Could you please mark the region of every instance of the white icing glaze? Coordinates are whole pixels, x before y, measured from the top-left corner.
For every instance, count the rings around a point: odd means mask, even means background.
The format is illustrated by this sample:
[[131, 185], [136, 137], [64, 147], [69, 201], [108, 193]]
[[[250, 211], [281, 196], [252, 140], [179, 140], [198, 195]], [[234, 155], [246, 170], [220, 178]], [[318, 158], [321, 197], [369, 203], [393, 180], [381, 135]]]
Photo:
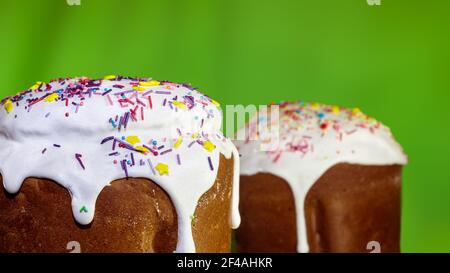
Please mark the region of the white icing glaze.
[[[331, 167], [339, 163], [347, 163], [367, 165], [389, 165], [398, 164], [403, 165], [407, 163], [407, 158], [401, 147], [394, 139], [388, 127], [365, 115], [357, 109], [347, 109], [314, 103], [310, 104], [295, 101], [295, 103], [280, 103], [279, 123], [270, 119], [266, 112], [260, 111], [258, 115], [254, 115], [247, 125], [239, 131], [237, 135], [245, 135], [244, 130], [249, 133], [245, 141], [239, 141], [235, 142], [241, 155], [241, 175], [253, 175], [257, 173], [269, 173], [282, 178], [289, 184], [294, 196], [296, 211], [298, 252], [309, 252], [304, 211], [304, 201], [309, 190], [320, 177]], [[263, 122], [267, 121], [273, 126], [279, 126], [279, 136], [270, 135], [270, 128], [257, 131], [258, 121]], [[271, 146], [270, 151], [261, 151], [261, 145]]]
[[[127, 176], [149, 178], [166, 191], [171, 198], [178, 216], [178, 240], [176, 252], [195, 252], [195, 244], [192, 236], [191, 223], [199, 198], [212, 187], [216, 179], [221, 154], [234, 160], [234, 174], [230, 224], [234, 228], [239, 227], [240, 219], [238, 208], [239, 158], [235, 145], [220, 132], [222, 113], [217, 103], [189, 86], [168, 82], [160, 82], [149, 79], [139, 79], [110, 76], [102, 80], [91, 80], [86, 78], [60, 79], [47, 84], [40, 83], [17, 95], [3, 100], [4, 109], [0, 110], [0, 168], [5, 189], [12, 194], [18, 192], [24, 180], [29, 177], [47, 178], [55, 181], [69, 190], [72, 200], [72, 211], [77, 222], [84, 225], [89, 224], [94, 218], [96, 200], [101, 191], [113, 181]], [[164, 173], [168, 166], [168, 174]]]

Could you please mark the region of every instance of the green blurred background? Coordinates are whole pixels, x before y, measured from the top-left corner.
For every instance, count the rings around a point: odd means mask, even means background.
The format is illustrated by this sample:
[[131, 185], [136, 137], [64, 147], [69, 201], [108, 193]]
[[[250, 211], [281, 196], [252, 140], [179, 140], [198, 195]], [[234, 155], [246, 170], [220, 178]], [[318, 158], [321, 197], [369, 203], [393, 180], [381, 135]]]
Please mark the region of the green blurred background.
[[365, 0], [171, 0], [81, 0], [81, 6], [68, 6], [65, 0], [28, 0], [14, 1], [0, 0], [0, 95], [7, 96], [29, 87], [35, 82], [63, 76], [82, 76], [99, 77], [109, 74], [151, 77], [191, 83], [218, 100], [223, 104], [264, 104], [271, 101], [302, 99], [359, 108], [389, 125], [409, 156], [410, 162], [404, 171], [402, 235], [402, 250], [406, 252], [450, 252], [450, 182], [446, 164], [450, 154], [449, 131], [450, 76], [450, 2], [426, 0], [382, 0], [381, 6], [369, 6]]

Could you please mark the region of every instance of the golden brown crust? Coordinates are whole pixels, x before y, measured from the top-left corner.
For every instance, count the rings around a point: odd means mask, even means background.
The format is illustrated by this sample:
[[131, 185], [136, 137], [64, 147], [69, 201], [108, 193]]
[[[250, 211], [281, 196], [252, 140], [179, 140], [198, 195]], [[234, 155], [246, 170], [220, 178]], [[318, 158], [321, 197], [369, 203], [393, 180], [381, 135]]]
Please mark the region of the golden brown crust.
[[236, 231], [237, 252], [296, 252], [296, 237], [295, 206], [292, 192], [288, 184], [282, 179], [276, 176], [264, 173], [260, 173], [252, 176], [241, 176], [240, 191], [240, 204], [239, 208], [241, 216], [241, 225]]
[[[177, 241], [177, 215], [169, 196], [159, 186], [145, 178], [136, 178], [122, 179], [112, 182], [110, 186], [103, 189], [97, 200], [94, 221], [88, 226], [81, 226], [75, 223], [72, 214], [70, 196], [66, 189], [49, 180], [36, 178], [27, 178], [18, 195], [10, 195], [3, 190], [0, 194], [0, 252], [70, 252], [66, 248], [70, 241], [80, 242], [81, 252], [174, 252]], [[193, 222], [193, 235], [197, 252], [230, 252], [230, 229], [229, 220], [233, 166], [233, 159], [227, 160], [221, 155], [218, 173], [214, 186], [203, 195], [198, 204]]]
[[[311, 252], [370, 252], [366, 248], [369, 241], [376, 241], [380, 243], [382, 252], [399, 252], [400, 227], [401, 166], [367, 166], [351, 164], [337, 164], [324, 173], [320, 179], [315, 183], [308, 193], [305, 200], [305, 213], [309, 246]], [[236, 234], [238, 251], [245, 252], [295, 252], [297, 243], [294, 200], [292, 192], [287, 182], [276, 176], [265, 173], [251, 176], [241, 176], [241, 193], [240, 210], [242, 217], [242, 223]]]

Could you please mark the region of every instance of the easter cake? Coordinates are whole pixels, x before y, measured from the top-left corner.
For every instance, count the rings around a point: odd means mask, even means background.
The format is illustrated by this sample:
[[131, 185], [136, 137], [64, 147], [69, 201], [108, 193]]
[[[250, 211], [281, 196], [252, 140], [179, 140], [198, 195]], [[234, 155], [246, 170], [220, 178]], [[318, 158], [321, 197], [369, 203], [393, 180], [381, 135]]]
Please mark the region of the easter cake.
[[80, 252], [230, 252], [230, 226], [236, 228], [240, 221], [238, 206], [239, 157], [236, 148], [221, 132], [222, 113], [217, 102], [188, 85], [143, 78], [108, 76], [102, 79], [76, 78], [64, 78], [53, 80], [48, 83], [39, 82], [26, 90], [3, 100], [0, 112], [0, 172], [4, 188], [0, 194], [0, 252], [70, 252], [75, 244]]
[[[400, 248], [400, 207], [402, 166], [407, 163], [407, 159], [401, 147], [394, 139], [389, 129], [378, 121], [364, 114], [358, 109], [349, 109], [315, 103], [293, 102], [285, 102], [274, 105], [278, 110], [279, 118], [272, 118], [273, 111], [259, 111], [238, 134], [245, 135], [246, 139], [236, 142], [241, 156], [240, 210], [243, 221], [236, 233], [238, 251], [245, 252], [398, 252]], [[265, 121], [269, 126], [258, 127], [260, 121]], [[272, 127], [278, 128], [277, 134], [270, 134]]]

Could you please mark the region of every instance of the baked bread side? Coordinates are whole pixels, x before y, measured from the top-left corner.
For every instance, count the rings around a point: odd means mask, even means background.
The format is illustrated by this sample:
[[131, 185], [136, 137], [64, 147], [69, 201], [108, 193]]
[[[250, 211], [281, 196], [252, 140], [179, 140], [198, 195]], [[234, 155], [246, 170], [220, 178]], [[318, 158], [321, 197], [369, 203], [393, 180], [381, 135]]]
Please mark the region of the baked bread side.
[[[330, 168], [310, 189], [305, 200], [305, 215], [308, 238], [309, 252], [369, 252], [373, 249], [367, 246], [372, 241], [380, 243], [380, 252], [400, 252], [401, 167], [397, 165], [387, 166], [369, 166], [341, 163]], [[280, 177], [267, 173], [260, 173], [255, 175], [241, 177], [241, 201], [240, 209], [242, 217], [242, 224], [236, 232], [237, 242], [237, 251], [242, 252], [297, 252], [296, 216], [294, 197], [288, 183]]]

